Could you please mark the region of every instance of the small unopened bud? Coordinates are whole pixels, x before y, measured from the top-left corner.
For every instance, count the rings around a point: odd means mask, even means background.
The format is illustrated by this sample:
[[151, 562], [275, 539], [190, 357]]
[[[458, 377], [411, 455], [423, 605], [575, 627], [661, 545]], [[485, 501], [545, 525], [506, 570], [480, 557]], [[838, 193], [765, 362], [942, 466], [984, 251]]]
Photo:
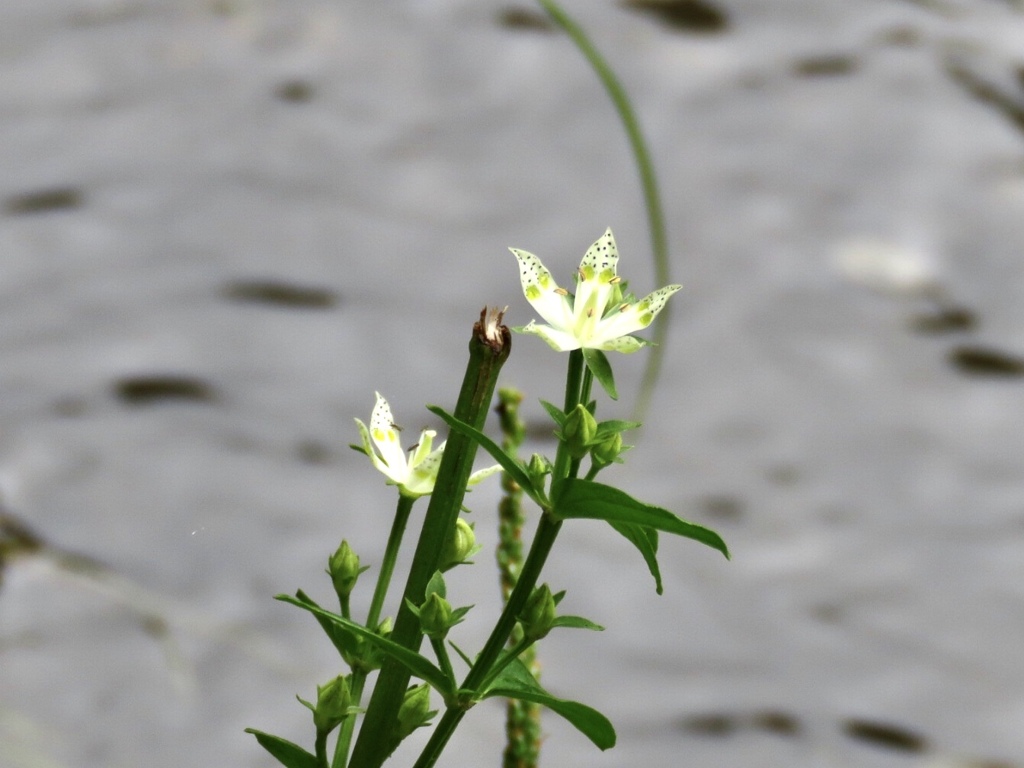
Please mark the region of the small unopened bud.
[[420, 608], [419, 617], [422, 630], [425, 635], [433, 639], [443, 639], [447, 633], [452, 623], [452, 607], [450, 603], [436, 592], [432, 592]]
[[622, 450], [622, 442], [621, 433], [616, 433], [592, 448], [592, 455], [595, 462], [603, 467], [616, 461]]
[[338, 726], [344, 719], [351, 704], [351, 699], [347, 679], [343, 676], [339, 676], [323, 686], [317, 686], [317, 704], [313, 711], [314, 725], [319, 733], [328, 733]]
[[[367, 672], [372, 671], [381, 667], [385, 658], [385, 654], [378, 647], [367, 641], [363, 641], [361, 645], [361, 651], [360, 668]], [[385, 638], [389, 637], [393, 628], [391, 617], [386, 617], [378, 626], [376, 631], [378, 635]]]
[[541, 479], [546, 475], [551, 473], [553, 469], [551, 462], [544, 456], [538, 453], [534, 453], [531, 458], [527, 467], [527, 472], [530, 477], [535, 483], [540, 484]]
[[445, 571], [457, 565], [462, 563], [476, 551], [476, 543], [475, 534], [471, 525], [459, 517], [452, 534], [442, 551], [440, 561], [440, 570]]
[[582, 459], [589, 451], [598, 427], [596, 420], [587, 408], [581, 404], [577, 404], [576, 408], [569, 414], [562, 428], [562, 435], [571, 456], [575, 459]]
[[548, 634], [556, 617], [556, 606], [552, 593], [546, 583], [532, 591], [520, 618], [526, 640], [539, 640]]
[[355, 585], [361, 572], [366, 569], [361, 568], [359, 556], [351, 549], [347, 541], [343, 541], [335, 553], [329, 558], [328, 569], [334, 588], [340, 599], [344, 599], [348, 597]]
[[409, 688], [406, 692], [398, 713], [399, 738], [404, 739], [416, 729], [427, 724], [430, 719], [435, 713], [430, 711], [430, 688], [428, 684], [424, 683]]

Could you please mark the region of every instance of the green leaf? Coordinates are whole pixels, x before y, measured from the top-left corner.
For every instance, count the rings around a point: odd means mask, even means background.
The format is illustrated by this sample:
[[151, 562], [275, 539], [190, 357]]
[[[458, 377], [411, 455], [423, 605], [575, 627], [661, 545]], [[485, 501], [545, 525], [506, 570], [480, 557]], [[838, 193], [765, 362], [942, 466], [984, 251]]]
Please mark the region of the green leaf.
[[543, 400], [539, 401], [555, 423], [561, 428], [564, 424], [566, 417], [565, 413], [559, 408], [550, 402]]
[[682, 520], [667, 510], [638, 501], [619, 489], [584, 479], [566, 478], [552, 484], [552, 513], [558, 519], [601, 519], [609, 522], [640, 525], [692, 539], [720, 551], [724, 556], [729, 557], [728, 548], [719, 535], [710, 529]]
[[603, 631], [604, 627], [593, 622], [585, 618], [577, 616], [563, 615], [565, 616], [557, 616], [552, 623], [552, 628], [557, 627], [579, 628], [597, 631]]
[[610, 397], [614, 400], [618, 399], [611, 366], [607, 358], [601, 350], [589, 348], [582, 348], [583, 356], [588, 368]]
[[453, 642], [449, 639], [448, 643], [456, 652], [468, 667], [472, 668], [473, 664], [473, 660]]
[[274, 598], [304, 609], [337, 625], [369, 642], [403, 666], [413, 675], [423, 680], [438, 691], [446, 700], [454, 694], [456, 683], [448, 677], [425, 657], [387, 638], [383, 637], [361, 625], [336, 614], [324, 610], [312, 604], [291, 596], [281, 594]]
[[[360, 648], [359, 641], [355, 636], [318, 615], [314, 613], [314, 617], [344, 660], [348, 662], [360, 655]], [[321, 608], [300, 589], [297, 593], [298, 599], [306, 604]]]
[[544, 690], [521, 661], [516, 658], [501, 672], [480, 698], [502, 697], [533, 702], [544, 706], [563, 717], [594, 743], [601, 751], [615, 746], [616, 736], [614, 728], [608, 719], [597, 710], [580, 703], [557, 698]]
[[620, 420], [606, 420], [598, 423], [597, 431], [595, 435], [595, 440], [605, 439], [623, 431], [639, 428], [643, 423]]
[[264, 748], [283, 765], [289, 768], [320, 768], [315, 756], [294, 743], [273, 735], [262, 732], [248, 727], [245, 732], [254, 735], [259, 743]]
[[655, 529], [649, 527], [629, 523], [609, 522], [610, 526], [632, 543], [639, 550], [648, 566], [649, 570], [655, 581], [657, 594], [661, 595], [663, 591], [660, 569], [657, 559], [658, 535]]
[[426, 407], [445, 421], [453, 431], [463, 434], [473, 440], [491, 455], [495, 460], [523, 490], [532, 499], [541, 507], [546, 508], [548, 503], [541, 489], [535, 488], [529, 476], [518, 461], [512, 458], [498, 445], [480, 431], [449, 414], [439, 407], [435, 406]]

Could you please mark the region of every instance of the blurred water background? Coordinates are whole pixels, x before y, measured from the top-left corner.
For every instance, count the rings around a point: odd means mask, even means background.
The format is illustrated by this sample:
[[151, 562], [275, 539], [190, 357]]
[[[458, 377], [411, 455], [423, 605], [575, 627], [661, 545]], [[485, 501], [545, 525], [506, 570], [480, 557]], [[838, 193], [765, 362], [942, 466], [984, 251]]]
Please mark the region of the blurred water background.
[[[0, 601], [0, 767], [87, 768], [275, 765], [242, 729], [250, 725], [311, 745], [308, 712], [294, 702], [338, 672], [333, 651], [307, 616], [270, 598], [300, 587], [327, 603], [326, 558], [345, 536], [369, 565], [380, 562], [394, 493], [348, 446], [380, 389], [407, 430], [438, 425], [423, 404], [453, 405], [471, 326], [483, 304], [508, 305], [511, 325], [531, 320], [507, 245], [537, 252], [563, 281], [606, 225], [615, 228], [625, 275], [639, 294], [655, 287], [638, 181], [616, 114], [580, 55], [531, 5], [453, 0], [8, 0], [0, 5], [0, 489], [5, 513]], [[566, 526], [546, 579], [569, 592], [563, 607], [607, 626], [603, 635], [553, 634], [541, 648], [546, 686], [602, 709], [619, 728], [619, 747], [604, 754], [549, 715], [543, 764], [560, 768], [618, 766], [864, 767], [1024, 765], [1024, 7], [1010, 0], [678, 0], [661, 5], [565, 0], [625, 81], [651, 144], [669, 216], [673, 279], [686, 287], [674, 300], [665, 367], [645, 428], [615, 480], [638, 496], [721, 531], [734, 551], [732, 563], [689, 541], [662, 541], [666, 593], [659, 598], [638, 554], [598, 523]], [[452, 602], [478, 605], [456, 642], [478, 648], [493, 617], [498, 579], [488, 577], [497, 483], [469, 497], [483, 551], [476, 570], [452, 574]], [[536, 450], [550, 450], [538, 398], [560, 400], [564, 360], [535, 339], [518, 337], [503, 382], [525, 389]], [[502, 743], [500, 707], [481, 704], [466, 720], [441, 765], [494, 767]], [[614, 361], [623, 399], [602, 412], [627, 419], [644, 354]]]

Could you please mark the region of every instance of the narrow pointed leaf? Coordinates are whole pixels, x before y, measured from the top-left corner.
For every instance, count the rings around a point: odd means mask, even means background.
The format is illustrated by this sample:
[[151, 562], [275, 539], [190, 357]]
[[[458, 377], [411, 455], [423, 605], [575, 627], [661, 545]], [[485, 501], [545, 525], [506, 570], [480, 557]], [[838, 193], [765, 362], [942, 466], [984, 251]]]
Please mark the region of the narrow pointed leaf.
[[552, 513], [559, 519], [579, 518], [584, 519], [600, 519], [610, 522], [640, 525], [692, 539], [719, 551], [728, 558], [728, 548], [719, 535], [710, 529], [683, 520], [667, 510], [638, 501], [621, 490], [595, 482], [577, 478], [567, 478], [554, 483], [552, 489]]
[[394, 659], [413, 675], [425, 681], [447, 699], [455, 692], [456, 682], [450, 679], [436, 666], [423, 656], [387, 638], [383, 637], [361, 625], [336, 614], [324, 610], [310, 603], [288, 595], [277, 595], [276, 599], [295, 605], [327, 620], [366, 640]]
[[286, 768], [320, 768], [316, 757], [299, 746], [282, 738], [247, 727], [244, 732], [254, 735], [261, 746], [262, 746]]
[[648, 566], [649, 570], [655, 581], [657, 594], [661, 595], [663, 591], [660, 569], [657, 559], [658, 535], [656, 529], [631, 523], [609, 522], [610, 526], [632, 543], [640, 552]]
[[616, 736], [614, 728], [609, 720], [598, 711], [581, 703], [557, 698], [544, 690], [519, 659], [515, 659], [505, 668], [483, 694], [481, 698], [501, 697], [528, 701], [542, 705], [563, 717], [594, 743], [601, 751], [615, 746]]
[[541, 491], [535, 488], [528, 475], [521, 465], [513, 458], [508, 455], [500, 446], [474, 427], [463, 422], [436, 406], [426, 407], [445, 421], [451, 429], [470, 438], [491, 455], [494, 459], [511, 477], [523, 490], [533, 500], [540, 506], [546, 508], [548, 504]]
[[586, 629], [596, 631], [603, 631], [604, 627], [593, 622], [583, 617], [567, 615], [557, 616], [552, 623], [551, 627], [562, 627]]
[[540, 402], [555, 423], [560, 427], [564, 426], [564, 424], [566, 417], [565, 413], [555, 405], [545, 400], [540, 400]]
[[[321, 616], [314, 613], [314, 617], [325, 633], [339, 652], [342, 657], [348, 659], [359, 655], [359, 642], [355, 636], [329, 621]], [[306, 604], [321, 608], [300, 589], [297, 593], [298, 599]]]
[[470, 669], [473, 665], [473, 660], [453, 642], [449, 640], [449, 644], [456, 652], [464, 662]]
[[597, 431], [595, 435], [595, 439], [606, 438], [618, 433], [628, 430], [639, 428], [643, 424], [640, 422], [635, 422], [620, 420], [609, 420], [598, 423]]
[[607, 358], [601, 350], [590, 348], [582, 348], [583, 356], [588, 368], [604, 389], [611, 399], [617, 400], [618, 398], [611, 366]]

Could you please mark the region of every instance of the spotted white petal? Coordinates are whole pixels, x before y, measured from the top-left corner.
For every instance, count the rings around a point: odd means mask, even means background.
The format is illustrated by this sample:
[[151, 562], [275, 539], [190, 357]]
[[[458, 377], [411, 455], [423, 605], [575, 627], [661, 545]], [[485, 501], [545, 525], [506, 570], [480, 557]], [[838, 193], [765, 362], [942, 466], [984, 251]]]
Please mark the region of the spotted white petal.
[[592, 338], [606, 311], [608, 301], [614, 289], [614, 284], [618, 281], [617, 274], [618, 252], [612, 232], [609, 228], [588, 250], [581, 261], [577, 275], [577, 290], [573, 306], [574, 330], [581, 339]]
[[607, 316], [602, 323], [602, 335], [607, 338], [612, 338], [634, 333], [648, 327], [656, 316], [662, 311], [669, 297], [681, 289], [681, 285], [670, 285], [651, 293], [641, 301], [631, 304], [625, 303], [616, 311]]
[[626, 354], [633, 353], [646, 346], [651, 345], [646, 340], [632, 336], [626, 335], [609, 339], [603, 342], [599, 348], [606, 351], [615, 351]]
[[568, 328], [572, 323], [573, 314], [568, 292], [559, 287], [549, 271], [544, 266], [540, 259], [532, 253], [516, 249], [509, 248], [519, 263], [521, 285], [525, 296], [533, 308], [540, 314], [543, 319], [555, 328]]
[[423, 458], [418, 464], [412, 466], [402, 487], [408, 494], [418, 496], [432, 493], [435, 485], [438, 471], [443, 454], [444, 444], [443, 444]]
[[402, 483], [408, 472], [408, 464], [400, 443], [398, 432], [395, 427], [394, 420], [389, 404], [379, 393], [375, 393], [377, 398], [370, 420], [370, 435], [380, 454], [381, 459], [387, 465], [387, 470], [383, 470], [394, 482]]
[[[409, 459], [409, 467], [414, 468], [421, 464], [427, 456], [431, 453], [433, 440], [437, 431], [426, 429], [421, 432], [420, 438], [411, 457]], [[444, 443], [438, 447], [438, 451], [443, 450]]]
[[535, 321], [531, 321], [528, 325], [518, 330], [523, 333], [527, 333], [539, 336], [552, 347], [555, 351], [568, 351], [581, 348], [580, 342], [573, 333], [556, 329], [546, 325], [539, 325]]

